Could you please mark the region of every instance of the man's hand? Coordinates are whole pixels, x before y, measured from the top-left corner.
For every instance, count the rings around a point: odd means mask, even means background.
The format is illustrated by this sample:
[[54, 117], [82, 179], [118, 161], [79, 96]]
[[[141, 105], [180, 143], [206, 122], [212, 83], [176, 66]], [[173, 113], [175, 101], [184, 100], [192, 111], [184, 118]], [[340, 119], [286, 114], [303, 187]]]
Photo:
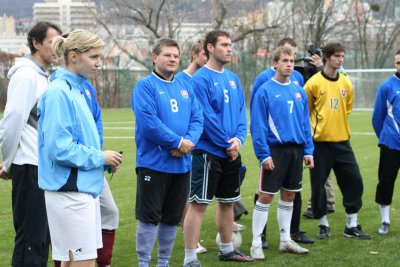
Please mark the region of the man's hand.
[[275, 167], [272, 158], [268, 158], [270, 159], [265, 160], [262, 165], [263, 169], [267, 171], [273, 171]]
[[239, 154], [240, 146], [240, 145], [239, 141], [235, 138], [232, 138], [228, 140], [228, 143], [232, 144], [230, 145], [232, 146], [227, 149], [226, 150], [227, 154], [231, 157], [232, 160], [236, 160]]
[[320, 56], [316, 54], [315, 54], [311, 56], [310, 63], [316, 67], [317, 68], [322, 68], [323, 66], [323, 62]]
[[314, 164], [313, 157], [307, 156], [305, 158], [304, 156], [304, 161], [307, 168], [310, 169], [314, 168]]
[[174, 157], [182, 157], [184, 154], [177, 149], [173, 149], [171, 150], [170, 151], [170, 155]]
[[6, 180], [7, 180], [11, 179], [11, 175], [5, 171], [5, 167], [4, 167], [3, 163], [0, 163], [0, 178]]
[[112, 167], [111, 170], [112, 173], [116, 173], [118, 171], [119, 167], [120, 166], [114, 166], [116, 167]]
[[179, 148], [179, 150], [182, 154], [186, 154], [190, 153], [192, 149], [193, 149], [195, 145], [188, 139], [183, 139]]
[[104, 151], [103, 153], [105, 157], [105, 162], [104, 164], [108, 166], [112, 166], [112, 168], [117, 167], [122, 163], [122, 154], [119, 153], [114, 151], [106, 150], [108, 151]]

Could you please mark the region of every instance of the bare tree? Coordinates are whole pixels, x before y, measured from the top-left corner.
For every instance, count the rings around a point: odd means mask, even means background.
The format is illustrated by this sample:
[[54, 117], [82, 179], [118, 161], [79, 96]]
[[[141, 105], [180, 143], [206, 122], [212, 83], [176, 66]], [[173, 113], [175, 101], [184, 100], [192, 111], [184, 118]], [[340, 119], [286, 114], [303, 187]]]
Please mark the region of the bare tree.
[[16, 55], [15, 54], [11, 54], [4, 52], [0, 51], [0, 111], [3, 111], [5, 107], [7, 96], [7, 89], [9, 80], [6, 78], [9, 70], [12, 66], [14, 63]]
[[342, 8], [342, 5], [337, 5], [337, 1], [333, 0], [329, 1], [321, 0], [302, 0], [299, 6], [298, 1], [293, 0], [293, 4], [298, 3], [293, 15], [295, 18], [296, 23], [294, 23], [293, 28], [299, 28], [299, 31], [293, 31], [301, 34], [298, 39], [304, 42], [304, 44], [308, 43], [312, 43], [318, 47], [322, 46], [332, 33], [340, 28], [342, 30], [342, 26], [347, 16], [346, 10], [340, 10], [341, 17], [338, 16], [338, 8]]
[[[365, 2], [358, 0], [354, 0], [353, 3], [354, 10], [356, 11], [356, 19], [354, 23], [357, 30], [357, 35], [356, 35], [358, 47], [360, 54], [361, 68], [381, 68], [385, 66], [389, 53], [391, 53], [400, 33], [400, 21], [395, 20], [393, 12], [395, 4], [395, 0], [381, 1], [372, 0]], [[379, 19], [374, 19], [373, 14], [379, 12]]]

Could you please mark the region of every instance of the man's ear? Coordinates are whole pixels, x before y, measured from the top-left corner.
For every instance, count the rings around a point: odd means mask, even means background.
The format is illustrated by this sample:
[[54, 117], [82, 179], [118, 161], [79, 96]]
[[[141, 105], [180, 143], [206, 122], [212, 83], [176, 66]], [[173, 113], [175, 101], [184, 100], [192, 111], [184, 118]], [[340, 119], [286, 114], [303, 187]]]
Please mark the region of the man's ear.
[[35, 49], [35, 53], [38, 49], [39, 51], [39, 45], [40, 45], [42, 44], [35, 39], [32, 39], [32, 43]]
[[210, 52], [208, 53], [213, 52], [214, 46], [210, 43], [207, 44], [207, 50]]
[[155, 65], [155, 62], [158, 56], [157, 54], [153, 53], [152, 56], [153, 65]]

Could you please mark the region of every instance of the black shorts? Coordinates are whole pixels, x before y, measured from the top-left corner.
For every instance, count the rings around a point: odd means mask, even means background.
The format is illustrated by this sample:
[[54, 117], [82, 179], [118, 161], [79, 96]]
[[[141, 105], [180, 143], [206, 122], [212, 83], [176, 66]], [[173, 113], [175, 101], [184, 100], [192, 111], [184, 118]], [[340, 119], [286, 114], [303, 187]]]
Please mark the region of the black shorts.
[[160, 222], [170, 225], [178, 225], [180, 221], [187, 199], [189, 188], [190, 172], [179, 174], [164, 173], [145, 168], [137, 168], [137, 183], [136, 206], [136, 218], [141, 221], [147, 223], [157, 224]]
[[240, 175], [241, 159], [240, 155], [234, 162], [229, 158], [222, 158], [201, 150], [197, 150], [192, 153], [193, 156], [192, 161], [192, 173], [191, 178], [189, 202], [195, 202], [205, 204], [210, 204], [215, 195], [217, 201], [225, 203], [231, 203], [240, 200]]
[[276, 194], [281, 188], [287, 191], [294, 192], [299, 192], [302, 188], [302, 175], [303, 167], [302, 167], [304, 147], [301, 145], [284, 145], [276, 147], [270, 147], [271, 155], [275, 168], [271, 171], [266, 171], [261, 166], [260, 170], [259, 191], [269, 194]]

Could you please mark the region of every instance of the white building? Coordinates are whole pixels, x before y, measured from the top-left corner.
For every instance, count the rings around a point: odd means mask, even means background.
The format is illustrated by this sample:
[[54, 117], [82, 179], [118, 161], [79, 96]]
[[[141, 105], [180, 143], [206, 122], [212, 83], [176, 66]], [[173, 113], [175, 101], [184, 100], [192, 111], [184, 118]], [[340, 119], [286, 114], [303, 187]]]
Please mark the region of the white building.
[[33, 7], [34, 17], [34, 22], [41, 21], [43, 20], [52, 22], [60, 26], [62, 30], [66, 33], [78, 28], [88, 30], [92, 30], [96, 24], [95, 13], [96, 15], [96, 7], [94, 2], [82, 0], [45, 0], [45, 3], [35, 3]]
[[1, 37], [0, 35], [0, 51], [19, 55], [24, 55], [30, 53], [30, 51], [27, 45], [27, 37], [22, 35], [18, 35], [20, 36], [14, 35], [16, 36], [5, 37]]

